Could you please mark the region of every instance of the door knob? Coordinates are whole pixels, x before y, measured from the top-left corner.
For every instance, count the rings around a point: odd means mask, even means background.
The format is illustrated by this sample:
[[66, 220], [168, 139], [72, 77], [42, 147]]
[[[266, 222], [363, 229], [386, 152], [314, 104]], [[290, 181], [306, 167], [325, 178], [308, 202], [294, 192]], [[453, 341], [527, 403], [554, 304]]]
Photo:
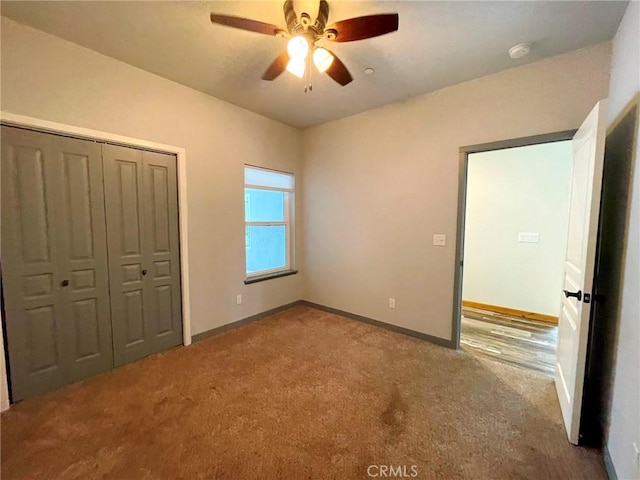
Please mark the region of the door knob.
[[143, 269], [142, 272], [141, 272], [144, 277], [147, 273], [147, 270], [145, 269]]
[[575, 297], [579, 301], [583, 300], [582, 299], [582, 291], [580, 290], [576, 292], [570, 292], [567, 290], [563, 290], [564, 294], [566, 298]]
[[69, 284], [69, 280], [64, 280], [62, 281], [61, 282], [61, 286], [64, 287], [68, 286]]

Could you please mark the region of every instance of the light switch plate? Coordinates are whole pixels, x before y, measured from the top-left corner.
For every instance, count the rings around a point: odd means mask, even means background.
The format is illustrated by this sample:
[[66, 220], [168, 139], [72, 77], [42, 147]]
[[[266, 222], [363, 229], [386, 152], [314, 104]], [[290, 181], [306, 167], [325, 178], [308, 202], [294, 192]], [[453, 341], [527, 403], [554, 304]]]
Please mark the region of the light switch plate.
[[436, 246], [446, 246], [446, 235], [442, 234], [434, 234], [433, 239], [433, 245]]
[[540, 234], [538, 233], [524, 232], [519, 232], [518, 237], [518, 242], [523, 243], [539, 243], [540, 239]]

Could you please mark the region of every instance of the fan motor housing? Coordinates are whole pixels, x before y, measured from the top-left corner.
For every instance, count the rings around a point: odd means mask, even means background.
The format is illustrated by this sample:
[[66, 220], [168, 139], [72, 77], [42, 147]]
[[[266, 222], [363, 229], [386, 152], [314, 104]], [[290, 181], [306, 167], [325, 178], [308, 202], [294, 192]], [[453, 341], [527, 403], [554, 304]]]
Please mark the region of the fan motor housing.
[[292, 0], [286, 0], [283, 5], [283, 9], [289, 32], [291, 36], [303, 34], [309, 39], [311, 44], [322, 38], [335, 39], [337, 35], [336, 31], [332, 29], [325, 31], [325, 28], [329, 13], [329, 6], [326, 0], [321, 0], [317, 17], [314, 23], [311, 22], [311, 18], [309, 14], [305, 12], [301, 13], [299, 21], [296, 15]]

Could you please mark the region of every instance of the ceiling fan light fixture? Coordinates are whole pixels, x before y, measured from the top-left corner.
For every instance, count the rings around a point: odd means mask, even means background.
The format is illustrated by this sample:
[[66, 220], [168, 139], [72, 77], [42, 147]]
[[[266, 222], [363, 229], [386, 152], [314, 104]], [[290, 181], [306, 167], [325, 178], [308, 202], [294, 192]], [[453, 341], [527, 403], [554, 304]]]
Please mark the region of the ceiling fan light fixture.
[[301, 35], [297, 35], [290, 39], [287, 46], [287, 51], [289, 55], [292, 59], [297, 59], [304, 60], [308, 54], [309, 48], [309, 42], [305, 37]]
[[334, 57], [329, 51], [321, 47], [316, 48], [313, 54], [313, 60], [315, 65], [319, 72], [324, 73], [331, 65], [333, 63]]
[[[318, 4], [315, 19], [306, 12], [296, 13], [306, 3], [299, 0], [284, 0], [283, 11], [286, 25], [285, 29], [273, 24], [237, 16], [214, 13], [210, 13], [210, 20], [214, 24], [270, 36], [290, 38], [286, 49], [275, 58], [262, 75], [264, 81], [273, 81], [286, 70], [301, 78], [306, 74], [309, 75], [311, 57], [315, 57], [314, 62], [319, 71], [324, 73], [341, 86], [345, 86], [352, 82], [353, 78], [348, 69], [338, 56], [325, 49], [320, 49], [315, 45], [320, 41], [329, 41], [341, 43], [358, 41], [381, 36], [397, 31], [399, 27], [399, 13], [376, 14], [360, 16], [339, 21], [327, 26], [329, 15], [329, 7], [328, 0], [315, 0]], [[310, 78], [308, 78], [307, 91], [311, 90]], [[308, 68], [305, 62], [309, 62]]]
[[292, 74], [299, 78], [303, 78], [305, 70], [305, 62], [304, 58], [291, 58], [287, 64], [286, 70]]

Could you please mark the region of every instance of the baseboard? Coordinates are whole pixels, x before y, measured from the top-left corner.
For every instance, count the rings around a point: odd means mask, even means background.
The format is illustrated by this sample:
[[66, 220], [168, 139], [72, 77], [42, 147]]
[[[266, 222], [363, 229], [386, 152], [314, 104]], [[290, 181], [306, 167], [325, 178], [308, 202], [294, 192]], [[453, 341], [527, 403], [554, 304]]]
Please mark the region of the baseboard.
[[536, 320], [558, 325], [558, 317], [549, 315], [515, 309], [511, 308], [476, 302], [463, 300], [461, 306], [466, 307], [475, 308], [512, 316], [523, 317], [529, 319]]
[[283, 311], [304, 303], [302, 300], [298, 300], [254, 315], [215, 328], [192, 336], [192, 342], [198, 342], [207, 338], [221, 333], [230, 330], [238, 328], [269, 316]]
[[299, 303], [305, 305], [354, 320], [358, 321], [379, 327], [395, 332], [431, 342], [432, 343], [450, 348], [455, 349], [455, 342], [426, 334], [370, 318], [323, 305], [303, 300]]
[[299, 305], [304, 305], [372, 325], [433, 343], [439, 345], [450, 348], [455, 349], [455, 342], [401, 327], [352, 313], [304, 300], [299, 300], [294, 302], [277, 307], [227, 324], [192, 336], [192, 342], [197, 342], [226, 331], [238, 328]]
[[603, 454], [605, 467], [609, 480], [619, 480], [613, 464], [607, 445], [605, 444], [603, 447]]

